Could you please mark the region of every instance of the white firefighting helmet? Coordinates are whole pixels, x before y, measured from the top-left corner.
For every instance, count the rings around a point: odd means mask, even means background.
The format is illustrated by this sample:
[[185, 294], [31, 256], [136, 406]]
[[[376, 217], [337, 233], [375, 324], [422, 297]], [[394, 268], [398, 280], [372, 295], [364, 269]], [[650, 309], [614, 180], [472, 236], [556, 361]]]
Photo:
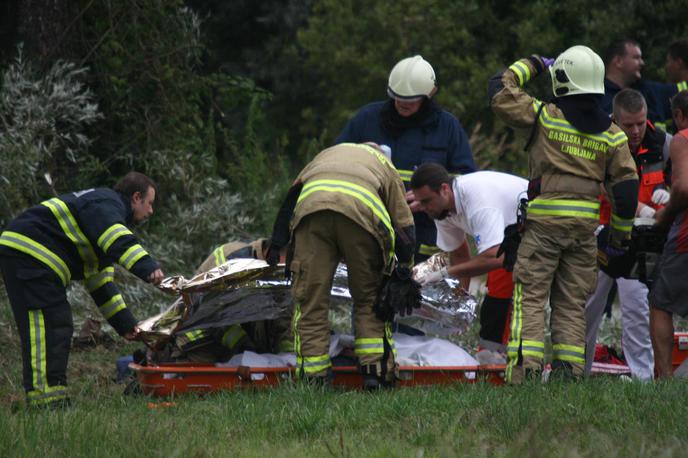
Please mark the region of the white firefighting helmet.
[[408, 101], [416, 100], [425, 97], [431, 97], [436, 86], [435, 73], [431, 65], [419, 55], [416, 56], [403, 59], [396, 64], [389, 75], [388, 87], [387, 91], [389, 96], [393, 98]]
[[604, 83], [605, 69], [602, 58], [591, 49], [585, 46], [579, 45], [570, 48], [559, 55], [549, 69], [552, 81], [552, 89], [555, 96], [559, 97], [580, 94], [604, 94]]

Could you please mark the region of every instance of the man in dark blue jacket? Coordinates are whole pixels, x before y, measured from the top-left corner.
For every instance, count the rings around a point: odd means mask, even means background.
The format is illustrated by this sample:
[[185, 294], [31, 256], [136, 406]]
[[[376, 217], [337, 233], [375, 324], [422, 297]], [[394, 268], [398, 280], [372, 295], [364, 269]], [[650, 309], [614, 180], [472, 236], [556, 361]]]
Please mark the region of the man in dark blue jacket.
[[635, 40], [627, 38], [614, 40], [608, 47], [605, 54], [605, 92], [602, 104], [603, 109], [611, 115], [614, 96], [624, 88], [633, 88], [642, 93], [647, 103], [647, 118], [654, 124], [666, 130], [667, 123], [671, 123], [672, 115], [670, 105], [670, 99], [681, 90], [688, 88], [686, 81], [681, 81], [674, 84], [664, 83], [641, 79], [641, 71], [644, 63], [640, 46]]
[[[434, 69], [420, 55], [403, 59], [395, 65], [389, 76], [388, 100], [372, 103], [365, 106], [349, 121], [335, 143], [357, 143], [372, 142], [390, 147], [392, 154], [392, 162], [398, 170], [407, 189], [413, 172], [418, 165], [428, 162], [440, 163], [452, 174], [466, 174], [476, 170], [467, 136], [459, 122], [452, 114], [440, 108], [432, 99], [437, 90]], [[423, 261], [436, 251], [436, 227], [430, 218], [411, 204], [414, 215], [417, 239], [415, 262]], [[412, 193], [406, 196], [412, 202]]]
[[140, 223], [152, 214], [156, 185], [142, 173], [130, 172], [112, 189], [102, 188], [90, 189], [58, 196], [26, 210], [9, 223], [0, 236], [0, 267], [22, 343], [23, 379], [28, 405], [68, 405], [66, 386], [66, 370], [73, 327], [71, 311], [66, 295], [66, 289], [71, 280], [83, 280], [100, 311], [118, 333], [131, 341], [137, 337], [137, 321], [127, 307], [115, 283], [113, 263], [117, 263], [145, 281], [156, 284], [160, 283], [164, 275], [157, 262], [146, 252], [125, 224]]

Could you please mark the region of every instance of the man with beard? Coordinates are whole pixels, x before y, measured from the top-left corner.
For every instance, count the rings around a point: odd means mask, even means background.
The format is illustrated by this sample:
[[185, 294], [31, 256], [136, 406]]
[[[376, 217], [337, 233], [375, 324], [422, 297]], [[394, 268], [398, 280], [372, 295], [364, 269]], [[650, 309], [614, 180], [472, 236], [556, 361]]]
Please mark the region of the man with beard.
[[[349, 122], [334, 143], [356, 143], [373, 142], [391, 149], [391, 160], [401, 176], [406, 188], [415, 168], [421, 164], [429, 162], [441, 164], [453, 174], [468, 174], [476, 169], [466, 134], [459, 122], [452, 114], [442, 109], [434, 102], [433, 97], [438, 90], [434, 70], [420, 55], [401, 59], [390, 72], [387, 91], [389, 99], [365, 105]], [[435, 224], [415, 206], [411, 204], [416, 230], [416, 245], [415, 262], [424, 260], [437, 251]], [[413, 202], [413, 195], [407, 192], [407, 200]]]
[[[465, 176], [453, 177], [439, 164], [428, 163], [419, 166], [412, 176], [410, 185], [420, 209], [434, 220], [437, 228], [437, 244], [440, 249], [450, 253], [450, 266], [417, 279], [423, 285], [438, 282], [448, 277], [461, 278], [476, 276], [488, 273], [488, 292], [480, 310], [480, 351], [476, 355], [481, 363], [505, 363], [503, 355], [506, 349], [503, 343], [513, 285], [511, 274], [503, 268], [503, 255], [497, 256], [497, 251], [504, 238], [505, 227], [516, 223], [520, 198], [525, 198], [528, 183], [525, 179], [504, 173], [488, 171], [480, 171]], [[472, 258], [465, 255], [468, 251], [466, 233], [474, 239], [478, 255]]]

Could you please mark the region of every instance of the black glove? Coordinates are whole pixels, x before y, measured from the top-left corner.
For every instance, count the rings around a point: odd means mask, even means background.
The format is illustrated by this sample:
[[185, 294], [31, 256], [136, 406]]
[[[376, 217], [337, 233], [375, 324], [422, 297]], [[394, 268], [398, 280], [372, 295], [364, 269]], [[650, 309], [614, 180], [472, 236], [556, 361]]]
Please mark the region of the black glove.
[[392, 321], [395, 312], [401, 316], [410, 315], [414, 308], [419, 308], [421, 301], [421, 285], [412, 279], [411, 270], [407, 267], [397, 267], [382, 288], [382, 293], [380, 299], [374, 308], [377, 316], [384, 321]]
[[517, 224], [507, 225], [504, 231], [504, 238], [497, 252], [496, 257], [498, 257], [504, 254], [504, 258], [503, 265], [504, 269], [510, 272], [513, 271], [517, 258], [517, 253], [521, 240], [521, 236]]
[[280, 255], [281, 247], [273, 243], [271, 243], [268, 248], [266, 255], [265, 260], [270, 266], [274, 267], [279, 263], [280, 259]]

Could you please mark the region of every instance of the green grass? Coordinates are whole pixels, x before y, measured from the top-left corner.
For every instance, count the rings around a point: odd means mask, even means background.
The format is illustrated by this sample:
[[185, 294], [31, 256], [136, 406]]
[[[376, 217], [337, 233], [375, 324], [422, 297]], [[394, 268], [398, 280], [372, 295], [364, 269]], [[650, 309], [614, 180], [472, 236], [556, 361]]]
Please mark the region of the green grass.
[[28, 411], [23, 409], [18, 338], [8, 308], [2, 305], [0, 314], [0, 456], [255, 456], [266, 457], [295, 456], [553, 456], [685, 456], [688, 385], [683, 382], [644, 384], [602, 378], [576, 383], [527, 384], [521, 387], [497, 387], [483, 384], [403, 389], [382, 393], [338, 392], [291, 384], [264, 391], [240, 391], [204, 396], [177, 396], [173, 407], [149, 409], [148, 403], [161, 401], [143, 396], [122, 396], [124, 385], [114, 382], [114, 362], [117, 356], [131, 352], [135, 345], [119, 343], [111, 349], [99, 348], [71, 353], [69, 372], [70, 389], [74, 407], [64, 411]]
[[109, 349], [74, 352], [69, 365], [73, 407], [65, 411], [29, 411], [12, 408], [12, 402], [21, 399], [19, 359], [15, 347], [8, 339], [2, 339], [7, 352], [2, 357], [3, 382], [0, 409], [0, 456], [260, 456], [416, 456], [497, 455], [501, 456], [594, 455], [614, 456], [681, 455], [685, 447], [688, 385], [680, 382], [647, 384], [625, 383], [612, 379], [599, 379], [576, 383], [531, 384], [520, 387], [496, 387], [488, 385], [459, 385], [447, 388], [416, 388], [377, 393], [337, 392], [289, 384], [269, 391], [241, 391], [203, 396], [177, 396], [173, 407], [150, 409], [148, 403], [161, 401], [143, 396], [123, 397], [123, 385], [114, 382], [114, 359], [133, 347], [124, 345]]

